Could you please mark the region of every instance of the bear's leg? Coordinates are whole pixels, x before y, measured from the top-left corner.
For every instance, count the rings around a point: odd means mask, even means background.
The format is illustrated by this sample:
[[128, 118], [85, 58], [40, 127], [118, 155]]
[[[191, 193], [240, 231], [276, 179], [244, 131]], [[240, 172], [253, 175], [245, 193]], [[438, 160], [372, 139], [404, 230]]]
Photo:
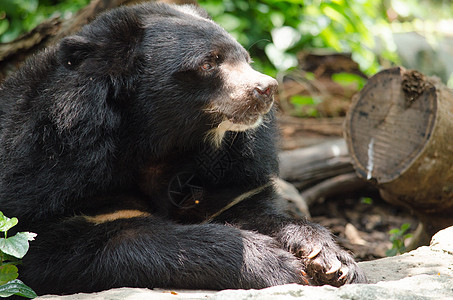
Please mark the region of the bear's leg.
[[115, 220], [96, 225], [87, 221], [85, 217], [75, 217], [59, 223], [43, 225], [24, 260], [20, 273], [22, 280], [39, 294], [53, 293], [62, 294], [99, 291], [115, 287], [147, 287], [205, 289], [245, 288], [259, 288], [288, 283], [309, 283], [302, 274], [303, 266], [302, 261], [283, 249], [274, 238], [256, 233], [218, 224], [190, 225], [180, 225], [150, 216]]
[[282, 244], [283, 248], [290, 252], [304, 262], [306, 272], [310, 278], [312, 284], [317, 285], [321, 285], [328, 284], [334, 286], [340, 286], [346, 283], [366, 283], [366, 276], [356, 263], [350, 254], [337, 245], [332, 235], [327, 229], [320, 225], [306, 220], [296, 220], [288, 217], [280, 213], [273, 204], [278, 196], [272, 191], [268, 190], [228, 210], [218, 217], [217, 221], [222, 223], [227, 222], [245, 230], [254, 230], [262, 234], [268, 235], [274, 238]]
[[[334, 286], [340, 286], [346, 283], [367, 283], [366, 278], [364, 273], [358, 266], [351, 255], [336, 243], [331, 233], [321, 225], [304, 220], [296, 221], [281, 217], [274, 217], [274, 224], [278, 224], [270, 235], [282, 243], [287, 250], [303, 260], [306, 267], [305, 270], [310, 277], [313, 284], [318, 285], [328, 284]], [[264, 217], [269, 221], [268, 217]]]

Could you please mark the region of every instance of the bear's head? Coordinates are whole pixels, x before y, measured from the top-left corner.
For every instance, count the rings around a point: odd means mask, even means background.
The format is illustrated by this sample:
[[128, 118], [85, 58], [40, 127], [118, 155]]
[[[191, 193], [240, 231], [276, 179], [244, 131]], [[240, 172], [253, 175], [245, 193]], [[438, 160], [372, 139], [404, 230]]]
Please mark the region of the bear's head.
[[178, 144], [188, 145], [208, 139], [215, 145], [219, 146], [226, 131], [243, 131], [252, 130], [260, 125], [273, 104], [273, 96], [277, 88], [277, 81], [252, 69], [250, 65], [251, 60], [246, 50], [222, 28], [209, 19], [203, 10], [194, 6], [173, 6], [161, 4], [147, 4], [131, 7], [123, 7], [102, 15], [76, 35], [62, 40], [57, 51], [60, 64], [75, 78], [85, 77], [108, 86], [108, 94], [105, 101], [120, 114], [124, 130], [123, 139], [130, 139], [131, 143], [148, 140], [150, 147], [165, 144], [168, 148]]

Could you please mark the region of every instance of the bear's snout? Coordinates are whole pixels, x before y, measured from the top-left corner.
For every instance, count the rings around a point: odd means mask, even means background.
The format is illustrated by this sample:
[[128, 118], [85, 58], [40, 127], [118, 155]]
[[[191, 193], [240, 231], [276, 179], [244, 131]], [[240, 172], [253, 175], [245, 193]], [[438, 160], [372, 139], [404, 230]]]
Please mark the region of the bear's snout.
[[273, 99], [278, 87], [278, 82], [273, 78], [254, 70], [248, 63], [239, 63], [232, 65], [225, 65], [223, 68], [223, 76], [226, 88], [229, 92], [229, 98], [232, 105], [242, 107], [242, 111], [246, 110], [250, 113], [257, 114], [267, 113], [273, 104]]
[[276, 80], [268, 76], [264, 75], [263, 74], [264, 79], [263, 79], [258, 83], [256, 85], [253, 90], [252, 96], [256, 99], [255, 100], [263, 102], [264, 104], [268, 106], [272, 105], [273, 101], [273, 97], [278, 87], [278, 84]]
[[219, 127], [232, 131], [242, 131], [259, 126], [262, 122], [263, 116], [271, 110], [274, 100], [274, 95], [277, 91], [278, 87], [278, 82], [273, 78], [255, 70], [246, 62], [229, 62], [221, 65], [220, 70], [220, 75], [223, 82], [223, 92], [217, 97], [213, 99], [207, 110], [221, 116], [221, 122], [226, 120], [228, 122]]

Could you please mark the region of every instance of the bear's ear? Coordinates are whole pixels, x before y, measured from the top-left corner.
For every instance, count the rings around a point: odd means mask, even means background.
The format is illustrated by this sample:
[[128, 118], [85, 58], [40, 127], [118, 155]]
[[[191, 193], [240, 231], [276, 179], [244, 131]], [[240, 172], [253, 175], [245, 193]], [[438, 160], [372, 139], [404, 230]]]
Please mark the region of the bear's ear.
[[88, 40], [87, 38], [80, 36], [75, 35], [62, 39], [59, 46], [58, 55], [58, 59], [61, 64], [67, 68], [71, 70], [75, 68], [94, 51], [95, 45]]

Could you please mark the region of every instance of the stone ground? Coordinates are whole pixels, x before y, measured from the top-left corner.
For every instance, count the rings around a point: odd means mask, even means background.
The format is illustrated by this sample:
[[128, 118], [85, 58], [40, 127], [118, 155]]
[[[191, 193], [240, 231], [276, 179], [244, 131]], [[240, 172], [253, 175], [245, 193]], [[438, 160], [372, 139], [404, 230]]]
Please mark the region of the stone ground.
[[311, 300], [348, 299], [398, 299], [405, 300], [432, 299], [453, 300], [453, 226], [441, 231], [434, 236], [429, 247], [424, 246], [403, 255], [359, 263], [367, 275], [369, 284], [348, 285], [338, 288], [327, 286], [317, 287], [294, 285], [283, 285], [260, 290], [192, 291], [170, 290], [157, 289], [153, 290], [144, 289], [124, 288], [115, 289], [93, 294], [80, 294], [65, 296], [56, 296], [48, 295], [35, 298], [39, 300], [117, 300], [172, 299], [210, 299], [214, 300], [233, 299], [303, 299]]

